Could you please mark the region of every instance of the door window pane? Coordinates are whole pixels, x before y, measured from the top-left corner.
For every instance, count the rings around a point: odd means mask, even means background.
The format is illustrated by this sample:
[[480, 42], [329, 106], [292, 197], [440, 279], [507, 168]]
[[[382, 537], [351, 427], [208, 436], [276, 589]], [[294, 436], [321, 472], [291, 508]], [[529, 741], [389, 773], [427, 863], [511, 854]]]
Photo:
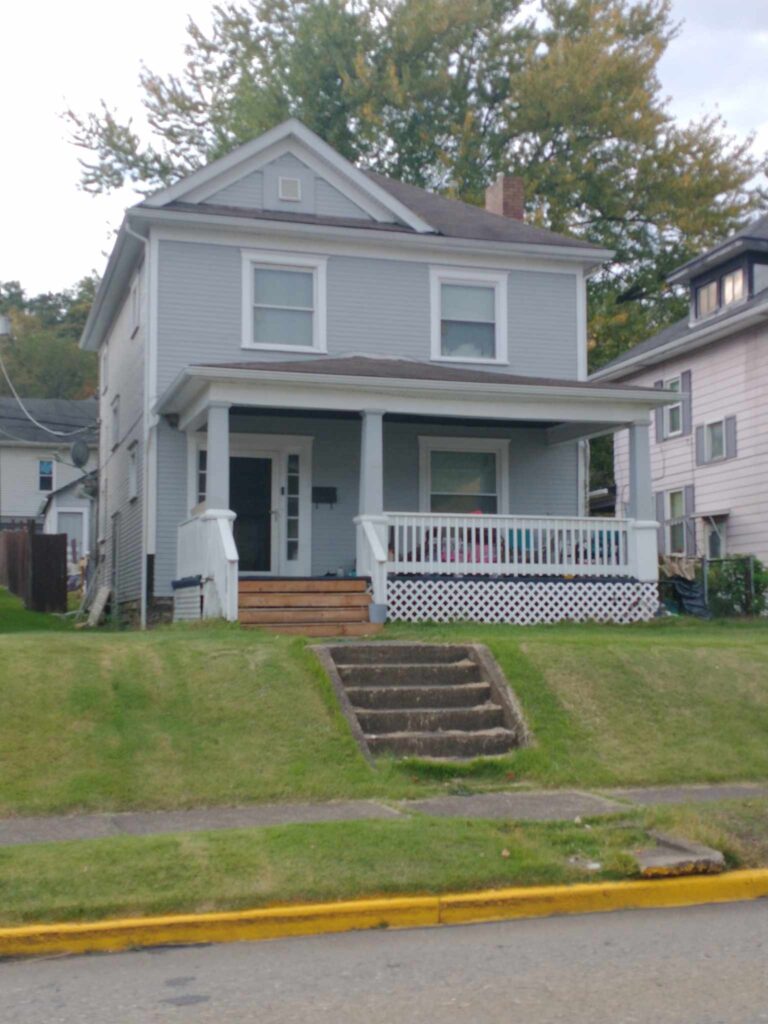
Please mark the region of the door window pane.
[[287, 465], [287, 491], [288, 497], [286, 509], [286, 559], [290, 562], [298, 560], [299, 554], [300, 522], [300, 505], [299, 501], [300, 477], [300, 456], [294, 453], [288, 456]]
[[491, 452], [432, 451], [430, 459], [431, 481], [431, 494], [430, 507], [432, 512], [459, 513], [481, 512], [493, 515], [498, 509], [497, 470], [496, 455]]

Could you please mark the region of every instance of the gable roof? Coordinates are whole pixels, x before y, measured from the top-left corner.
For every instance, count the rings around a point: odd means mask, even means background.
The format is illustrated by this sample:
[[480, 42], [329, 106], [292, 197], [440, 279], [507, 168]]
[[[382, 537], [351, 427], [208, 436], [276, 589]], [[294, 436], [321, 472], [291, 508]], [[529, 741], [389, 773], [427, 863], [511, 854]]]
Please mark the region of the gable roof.
[[[24, 413], [15, 398], [3, 396], [0, 400], [0, 444], [45, 444], [55, 447], [69, 444], [79, 438], [94, 446], [98, 444], [98, 401], [94, 398], [80, 400], [58, 399], [22, 399], [25, 406], [36, 420], [54, 430], [61, 431], [69, 436], [55, 436], [36, 426]], [[70, 435], [69, 431], [79, 431]]]
[[741, 230], [737, 232], [715, 246], [677, 268], [667, 278], [670, 283], [681, 284], [724, 261], [747, 251], [768, 251], [768, 213], [758, 217]]
[[703, 321], [692, 322], [686, 317], [666, 328], [657, 334], [637, 344], [608, 363], [590, 376], [590, 380], [600, 380], [619, 379], [644, 368], [664, 361], [692, 348], [697, 348], [729, 336], [747, 327], [768, 319], [768, 289], [764, 289], [746, 302], [739, 303], [725, 311]]

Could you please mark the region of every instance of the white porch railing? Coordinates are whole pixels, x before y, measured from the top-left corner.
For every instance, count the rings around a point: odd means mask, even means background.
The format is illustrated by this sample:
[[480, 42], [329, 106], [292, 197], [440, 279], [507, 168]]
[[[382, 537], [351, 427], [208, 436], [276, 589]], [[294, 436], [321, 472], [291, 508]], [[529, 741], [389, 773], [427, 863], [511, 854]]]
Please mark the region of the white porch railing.
[[[386, 547], [386, 574], [438, 574], [471, 573], [495, 575], [590, 577], [622, 577], [648, 581], [657, 579], [656, 523], [624, 519], [541, 517], [495, 515], [447, 515], [390, 512], [382, 516], [358, 516], [358, 572], [373, 576], [382, 561], [382, 549]], [[385, 596], [386, 578], [374, 588]], [[365, 539], [375, 537], [376, 545]]]
[[200, 576], [202, 580], [202, 614], [204, 618], [222, 617], [235, 622], [238, 617], [238, 555], [233, 535], [232, 524], [236, 518], [234, 513], [228, 510], [209, 509], [181, 524], [178, 530], [177, 543], [177, 572], [180, 578]]

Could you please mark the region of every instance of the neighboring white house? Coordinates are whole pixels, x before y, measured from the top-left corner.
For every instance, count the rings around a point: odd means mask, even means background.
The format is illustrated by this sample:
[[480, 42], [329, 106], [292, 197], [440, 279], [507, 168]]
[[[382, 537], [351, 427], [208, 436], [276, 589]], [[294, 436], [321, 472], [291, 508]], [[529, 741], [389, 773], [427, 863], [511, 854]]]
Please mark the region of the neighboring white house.
[[[82, 498], [74, 485], [97, 466], [98, 431], [97, 426], [98, 403], [95, 399], [75, 400], [53, 399], [24, 399], [24, 405], [34, 419], [44, 426], [68, 436], [56, 437], [37, 426], [25, 415], [15, 398], [0, 398], [0, 529], [23, 528], [30, 519], [47, 532], [65, 532], [76, 540], [80, 551], [85, 554], [90, 528], [89, 524], [91, 500]], [[72, 464], [70, 451], [73, 441], [80, 439], [86, 442], [92, 452], [84, 469]], [[71, 499], [67, 505], [63, 504], [62, 497], [69, 494]]]
[[[768, 562], [768, 216], [764, 216], [737, 234], [677, 270], [668, 280], [690, 288], [690, 315], [622, 355], [591, 376], [595, 380], [678, 390], [680, 401], [654, 413], [651, 456], [656, 515], [663, 525], [658, 533], [661, 553], [699, 555], [716, 558], [735, 553], [752, 554]], [[628, 508], [630, 487], [628, 440], [625, 432], [616, 435], [614, 459], [618, 513]]]
[[84, 559], [96, 550], [95, 539], [95, 499], [97, 484], [97, 470], [92, 469], [54, 491], [50, 492], [43, 505], [43, 533], [67, 534], [67, 557], [68, 571], [70, 575], [78, 573]]
[[[182, 603], [184, 615], [216, 615], [310, 631], [360, 632], [354, 607], [335, 614], [332, 601], [314, 618], [311, 594], [333, 589], [321, 581], [355, 576], [368, 580], [374, 619], [466, 618], [523, 622], [592, 617], [627, 621], [651, 616], [656, 609], [655, 525], [650, 487], [648, 423], [651, 411], [675, 400], [665, 392], [586, 381], [586, 280], [611, 255], [603, 249], [523, 223], [519, 181], [502, 177], [488, 189], [485, 211], [355, 167], [293, 119], [127, 210], [80, 344], [100, 354], [99, 543], [103, 576], [123, 606], [134, 606], [142, 621], [173, 602], [174, 584], [199, 580], [203, 592]], [[585, 519], [586, 438], [607, 427], [631, 430], [633, 483], [628, 520]], [[285, 600], [262, 596], [271, 581]], [[240, 599], [243, 577], [250, 581], [248, 601]]]

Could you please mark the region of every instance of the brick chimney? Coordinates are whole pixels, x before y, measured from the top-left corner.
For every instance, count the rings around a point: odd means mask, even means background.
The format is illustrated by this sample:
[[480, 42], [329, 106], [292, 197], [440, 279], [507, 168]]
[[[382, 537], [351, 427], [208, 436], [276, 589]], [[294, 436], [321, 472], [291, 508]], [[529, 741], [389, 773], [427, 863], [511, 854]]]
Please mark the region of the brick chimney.
[[485, 197], [485, 209], [489, 212], [521, 221], [524, 220], [524, 182], [523, 177], [499, 174], [495, 182], [486, 188]]

